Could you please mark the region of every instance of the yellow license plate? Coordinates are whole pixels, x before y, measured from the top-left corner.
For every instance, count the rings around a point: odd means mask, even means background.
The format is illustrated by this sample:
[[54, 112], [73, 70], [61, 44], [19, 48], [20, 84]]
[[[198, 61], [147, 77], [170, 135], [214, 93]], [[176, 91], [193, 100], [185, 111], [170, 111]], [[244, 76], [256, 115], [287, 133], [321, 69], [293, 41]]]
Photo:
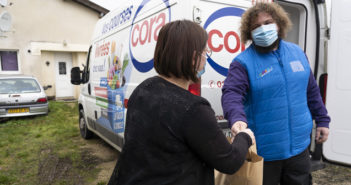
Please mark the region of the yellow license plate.
[[29, 112], [29, 108], [18, 108], [16, 109], [10, 109], [9, 108], [8, 113], [20, 113]]

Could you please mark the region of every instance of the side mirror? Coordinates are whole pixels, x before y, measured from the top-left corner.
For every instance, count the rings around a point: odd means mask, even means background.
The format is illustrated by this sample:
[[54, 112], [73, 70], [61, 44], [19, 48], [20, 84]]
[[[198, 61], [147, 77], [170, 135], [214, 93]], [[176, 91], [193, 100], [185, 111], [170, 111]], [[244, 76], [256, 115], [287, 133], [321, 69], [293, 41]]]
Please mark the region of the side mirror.
[[71, 70], [71, 83], [74, 85], [80, 85], [82, 83], [81, 74], [82, 73], [79, 67], [73, 67]]

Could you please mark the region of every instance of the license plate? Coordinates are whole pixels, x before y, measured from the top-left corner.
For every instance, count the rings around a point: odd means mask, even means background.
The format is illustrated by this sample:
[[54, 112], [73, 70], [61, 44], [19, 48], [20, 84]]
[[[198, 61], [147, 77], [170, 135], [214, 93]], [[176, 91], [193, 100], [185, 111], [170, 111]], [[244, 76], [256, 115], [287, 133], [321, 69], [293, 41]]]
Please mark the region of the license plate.
[[18, 108], [16, 109], [8, 109], [8, 113], [11, 113], [9, 114], [14, 113], [22, 113], [29, 112], [29, 108]]

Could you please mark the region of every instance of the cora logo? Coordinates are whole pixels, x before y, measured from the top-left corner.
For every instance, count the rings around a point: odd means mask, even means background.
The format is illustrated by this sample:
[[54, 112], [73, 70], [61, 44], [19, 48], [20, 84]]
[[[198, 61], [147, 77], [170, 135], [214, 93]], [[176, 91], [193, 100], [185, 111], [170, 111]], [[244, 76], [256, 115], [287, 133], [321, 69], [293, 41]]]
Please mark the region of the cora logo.
[[[158, 36], [158, 34], [162, 26], [166, 24], [167, 16], [165, 12], [163, 11], [155, 15], [153, 15], [141, 21], [136, 24], [134, 24], [136, 18], [141, 11], [151, 0], [143, 0], [138, 8], [132, 21], [132, 27], [130, 33], [130, 38], [129, 50], [132, 62], [134, 66], [138, 71], [142, 72], [146, 72], [150, 71], [153, 67], [153, 52], [148, 52], [154, 49]], [[171, 11], [168, 0], [162, 0], [165, 5], [168, 9], [168, 22], [172, 21], [171, 20]]]
[[[224, 67], [213, 60], [212, 58], [215, 54], [220, 52], [222, 56], [225, 55], [227, 59], [228, 57], [231, 58], [230, 63], [234, 57], [241, 51], [245, 50], [245, 45], [240, 42], [240, 38], [238, 34], [233, 28], [238, 27], [241, 17], [245, 10], [239, 8], [231, 7], [227, 7], [218, 10], [211, 14], [204, 24], [204, 28], [208, 33], [208, 47], [213, 51], [213, 55], [207, 59], [208, 62], [213, 69], [220, 74], [227, 77], [228, 68]], [[223, 59], [219, 60], [222, 62]]]

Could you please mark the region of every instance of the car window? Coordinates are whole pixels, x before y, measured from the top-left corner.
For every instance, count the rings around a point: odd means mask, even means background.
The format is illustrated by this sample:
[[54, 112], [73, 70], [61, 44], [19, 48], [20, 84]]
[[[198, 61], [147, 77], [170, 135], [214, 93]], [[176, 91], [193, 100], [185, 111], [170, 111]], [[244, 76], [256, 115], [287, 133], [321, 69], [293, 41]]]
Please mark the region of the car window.
[[30, 93], [39, 92], [41, 91], [40, 88], [39, 84], [33, 79], [19, 79], [15, 78], [17, 79], [0, 79], [0, 94], [4, 94], [23, 93]]

